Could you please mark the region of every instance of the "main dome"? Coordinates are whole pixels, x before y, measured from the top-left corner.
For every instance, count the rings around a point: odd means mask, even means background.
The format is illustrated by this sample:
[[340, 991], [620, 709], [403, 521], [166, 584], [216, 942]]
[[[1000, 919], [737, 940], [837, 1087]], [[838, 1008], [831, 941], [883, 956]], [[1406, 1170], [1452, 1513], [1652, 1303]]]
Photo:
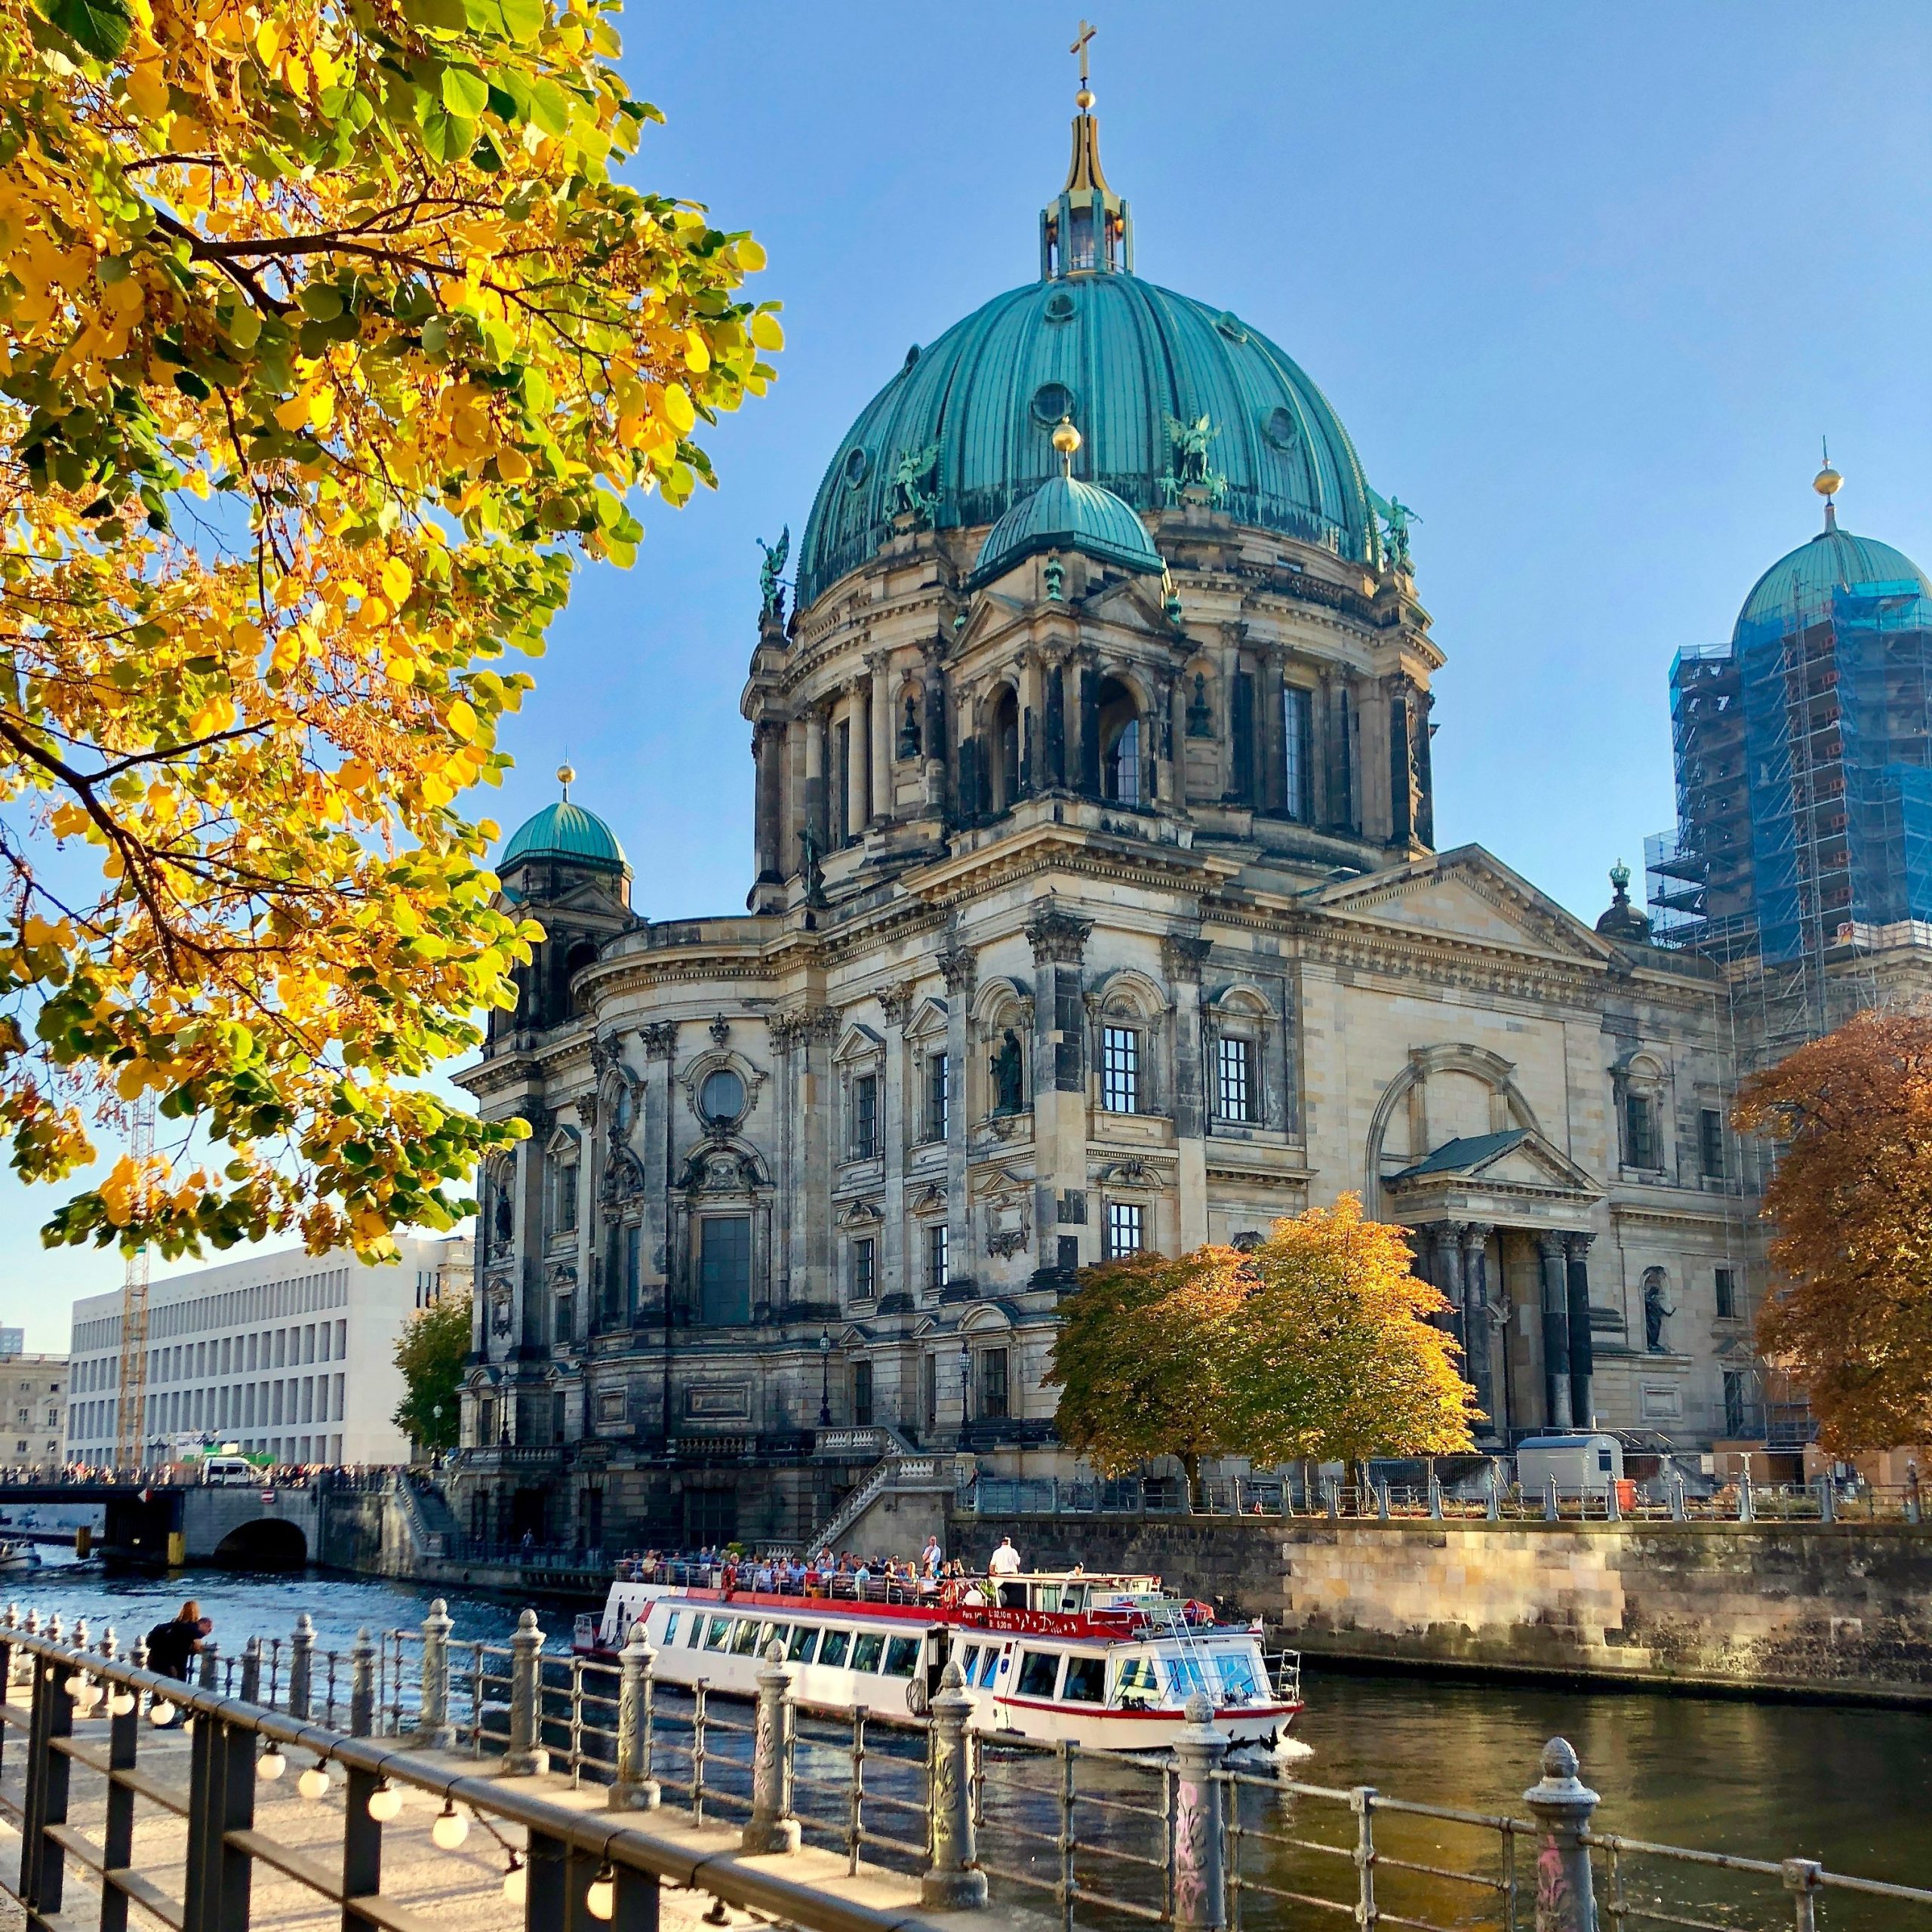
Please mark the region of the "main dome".
[[1380, 543], [1365, 479], [1349, 436], [1320, 390], [1275, 343], [1233, 315], [1122, 272], [1054, 275], [996, 297], [907, 361], [860, 415], [833, 457], [817, 493], [801, 543], [797, 592], [801, 608], [877, 552], [912, 501], [936, 528], [989, 526], [1060, 472], [1051, 432], [1062, 415], [1070, 416], [1083, 436], [1075, 472], [1144, 513], [1174, 502], [1178, 466], [1171, 428], [1208, 422], [1205, 463], [1216, 503], [1238, 522], [1270, 530], [1370, 566], [1379, 564]]
[[1830, 528], [1784, 556], [1765, 571], [1749, 592], [1737, 620], [1734, 636], [1740, 641], [1746, 632], [1772, 620], [1788, 628], [1815, 621], [1829, 614], [1837, 589], [1932, 596], [1932, 582], [1913, 561], [1890, 545], [1838, 529], [1833, 518]]

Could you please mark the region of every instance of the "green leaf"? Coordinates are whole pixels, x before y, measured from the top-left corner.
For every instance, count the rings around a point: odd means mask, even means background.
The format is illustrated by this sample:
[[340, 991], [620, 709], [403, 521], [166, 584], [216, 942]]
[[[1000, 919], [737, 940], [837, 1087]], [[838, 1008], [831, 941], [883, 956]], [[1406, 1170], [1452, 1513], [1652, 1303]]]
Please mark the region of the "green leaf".
[[500, 0], [500, 9], [504, 25], [510, 36], [520, 44], [527, 44], [536, 39], [545, 23], [545, 14], [542, 0]]
[[340, 291], [334, 284], [322, 281], [312, 281], [305, 284], [299, 293], [298, 301], [304, 313], [316, 321], [331, 321], [342, 314], [344, 304]]
[[481, 74], [473, 69], [453, 66], [445, 68], [441, 78], [441, 96], [445, 106], [451, 114], [472, 120], [480, 117], [489, 104], [491, 88]]
[[86, 52], [102, 60], [115, 60], [124, 51], [132, 31], [132, 18], [123, 0], [39, 0], [39, 9], [44, 18], [78, 45]]
[[568, 131], [572, 101], [568, 92], [555, 81], [546, 79], [537, 84], [533, 92], [532, 113], [537, 125], [546, 133], [560, 138]]

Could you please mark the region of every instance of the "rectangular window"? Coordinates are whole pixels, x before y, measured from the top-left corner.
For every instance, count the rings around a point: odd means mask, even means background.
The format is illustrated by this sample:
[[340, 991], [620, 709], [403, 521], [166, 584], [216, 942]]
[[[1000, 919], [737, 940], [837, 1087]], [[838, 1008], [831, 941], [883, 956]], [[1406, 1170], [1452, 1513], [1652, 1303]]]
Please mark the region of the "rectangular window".
[[826, 1629], [821, 1639], [818, 1662], [821, 1666], [841, 1669], [846, 1665], [852, 1633], [845, 1630]]
[[1068, 1660], [1061, 1698], [1066, 1702], [1095, 1704], [1103, 1703], [1105, 1693], [1106, 1660], [1101, 1656], [1072, 1655]]
[[578, 1189], [579, 1164], [573, 1160], [559, 1167], [557, 1178], [556, 1226], [560, 1232], [574, 1232], [578, 1223]]
[[1626, 1155], [1629, 1164], [1641, 1169], [1654, 1170], [1660, 1165], [1657, 1142], [1655, 1107], [1651, 1100], [1645, 1096], [1631, 1093], [1626, 1098]]
[[841, 848], [849, 842], [852, 835], [849, 818], [851, 752], [851, 726], [849, 720], [841, 720], [836, 728], [832, 775], [834, 842]]
[[1720, 1266], [1715, 1272], [1715, 1311], [1718, 1318], [1734, 1318], [1737, 1314], [1734, 1269], [1727, 1266]]
[[870, 1159], [878, 1153], [878, 1075], [869, 1074], [858, 1077], [853, 1083], [850, 1158], [854, 1160]]
[[927, 1284], [929, 1289], [936, 1292], [945, 1287], [948, 1278], [948, 1227], [942, 1223], [930, 1226], [926, 1231]]
[[926, 1138], [929, 1140], [943, 1140], [947, 1137], [949, 1125], [950, 1101], [950, 1072], [947, 1055], [937, 1052], [928, 1057], [927, 1066]]
[[1255, 1118], [1255, 1042], [1247, 1039], [1222, 1038], [1217, 1041], [1216, 1111], [1222, 1119], [1248, 1123]]
[[852, 1247], [851, 1295], [855, 1300], [872, 1300], [875, 1292], [875, 1248], [874, 1239], [869, 1238], [854, 1240]]
[[634, 1315], [637, 1309], [641, 1279], [642, 1232], [641, 1226], [633, 1223], [624, 1227], [623, 1272], [620, 1290], [622, 1304], [617, 1313], [624, 1318]]
[[874, 1422], [874, 1366], [869, 1361], [862, 1361], [854, 1364], [853, 1374], [853, 1422], [856, 1427], [870, 1427]]
[[862, 1632], [856, 1636], [852, 1651], [850, 1667], [855, 1672], [875, 1673], [878, 1669], [884, 1645], [883, 1633]]
[[700, 1320], [706, 1325], [743, 1325], [751, 1320], [751, 1223], [748, 1215], [706, 1217], [700, 1222]]
[[788, 1645], [788, 1660], [796, 1663], [809, 1663], [814, 1660], [819, 1633], [819, 1626], [800, 1623], [793, 1627]]
[[1706, 1178], [1722, 1180], [1725, 1174], [1725, 1164], [1722, 1114], [1718, 1109], [1703, 1109], [1700, 1112], [1700, 1149], [1701, 1174]]
[[1017, 1692], [1020, 1696], [1038, 1699], [1050, 1699], [1053, 1697], [1061, 1660], [1059, 1653], [1030, 1651], [1023, 1652], [1017, 1681]]
[[1134, 1029], [1109, 1026], [1103, 1029], [1102, 1105], [1106, 1112], [1132, 1114], [1139, 1111], [1139, 1035]]
[[910, 1678], [913, 1675], [918, 1662], [921, 1645], [918, 1638], [896, 1637], [888, 1640], [881, 1673], [888, 1677]]
[[1291, 685], [1283, 690], [1284, 811], [1289, 818], [1305, 823], [1309, 817], [1310, 709], [1309, 693]]
[[937, 1426], [938, 1358], [931, 1353], [921, 1356], [920, 1367], [920, 1396], [922, 1426], [928, 1431]]
[[1124, 1259], [1141, 1253], [1143, 1244], [1144, 1208], [1140, 1203], [1109, 1201], [1106, 1206], [1106, 1259]]
[[980, 1352], [980, 1404], [979, 1420], [996, 1420], [1006, 1419], [1009, 1413], [1008, 1355], [1005, 1349], [989, 1349]]

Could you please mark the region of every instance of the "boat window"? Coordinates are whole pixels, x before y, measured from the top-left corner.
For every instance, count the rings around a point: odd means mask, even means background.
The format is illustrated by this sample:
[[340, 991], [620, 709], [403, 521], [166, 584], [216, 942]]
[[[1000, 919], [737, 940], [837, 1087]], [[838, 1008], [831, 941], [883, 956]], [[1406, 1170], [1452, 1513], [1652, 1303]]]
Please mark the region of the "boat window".
[[1098, 1704], [1104, 1701], [1106, 1660], [1100, 1655], [1075, 1655], [1069, 1658], [1062, 1697], [1064, 1702]]
[[1120, 1666], [1115, 1694], [1120, 1700], [1146, 1700], [1158, 1695], [1158, 1684], [1154, 1659], [1146, 1656], [1124, 1659]]
[[1229, 1650], [1220, 1653], [1217, 1658], [1223, 1695], [1230, 1701], [1253, 1698], [1259, 1694], [1261, 1687], [1254, 1657], [1244, 1651]]
[[699, 1647], [704, 1635], [705, 1620], [701, 1614], [694, 1613], [691, 1623], [687, 1642], [688, 1647], [695, 1648]]
[[1200, 1664], [1193, 1658], [1181, 1654], [1164, 1658], [1168, 1682], [1170, 1702], [1179, 1703], [1196, 1692], [1206, 1694], [1208, 1689]]
[[877, 1672], [884, 1640], [881, 1633], [866, 1632], [857, 1634], [854, 1644], [851, 1667], [856, 1672]]
[[828, 1629], [824, 1633], [821, 1644], [819, 1661], [821, 1665], [832, 1667], [845, 1666], [852, 1634], [846, 1630]]
[[1077, 1612], [1084, 1609], [1087, 1592], [1085, 1586], [1069, 1586], [1061, 1589], [1059, 1608], [1063, 1612]]
[[663, 1647], [668, 1647], [675, 1644], [679, 1626], [681, 1612], [672, 1611], [668, 1616], [663, 1640]]
[[803, 1663], [811, 1663], [816, 1648], [820, 1628], [801, 1623], [793, 1626], [787, 1650], [788, 1658], [792, 1661]]
[[761, 1656], [765, 1654], [771, 1641], [777, 1641], [780, 1646], [782, 1652], [789, 1647], [791, 1625], [768, 1622], [762, 1627], [758, 1648]]
[[1001, 1651], [998, 1646], [989, 1646], [983, 1654], [978, 1681], [979, 1687], [991, 1687], [1001, 1663]]
[[757, 1620], [746, 1617], [738, 1620], [733, 1634], [731, 1648], [734, 1654], [746, 1655], [752, 1654], [758, 1628]]
[[914, 1673], [919, 1655], [920, 1640], [915, 1638], [892, 1638], [887, 1647], [882, 1674], [889, 1677], [909, 1678]]
[[962, 1678], [964, 1684], [969, 1686], [974, 1683], [975, 1671], [980, 1654], [980, 1646], [971, 1644], [964, 1650], [961, 1660]]
[[1053, 1696], [1060, 1659], [1058, 1653], [1027, 1651], [1023, 1654], [1017, 1686], [1018, 1695], [1049, 1699]]
[[725, 1647], [733, 1626], [733, 1620], [728, 1617], [714, 1616], [709, 1619], [704, 1646], [709, 1651], [723, 1651]]
[[770, 1644], [780, 1634], [780, 1627], [768, 1619], [759, 1623], [755, 1653], [761, 1658], [764, 1657]]

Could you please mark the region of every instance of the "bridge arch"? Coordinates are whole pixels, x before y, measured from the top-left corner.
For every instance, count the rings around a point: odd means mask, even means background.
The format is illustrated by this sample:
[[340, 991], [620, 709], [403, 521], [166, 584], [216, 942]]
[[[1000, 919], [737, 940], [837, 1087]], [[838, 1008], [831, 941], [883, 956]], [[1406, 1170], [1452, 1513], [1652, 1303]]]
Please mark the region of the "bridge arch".
[[212, 1561], [217, 1564], [238, 1568], [260, 1570], [297, 1569], [305, 1567], [309, 1560], [307, 1540], [300, 1526], [284, 1518], [264, 1517], [241, 1524], [227, 1533], [214, 1551]]

